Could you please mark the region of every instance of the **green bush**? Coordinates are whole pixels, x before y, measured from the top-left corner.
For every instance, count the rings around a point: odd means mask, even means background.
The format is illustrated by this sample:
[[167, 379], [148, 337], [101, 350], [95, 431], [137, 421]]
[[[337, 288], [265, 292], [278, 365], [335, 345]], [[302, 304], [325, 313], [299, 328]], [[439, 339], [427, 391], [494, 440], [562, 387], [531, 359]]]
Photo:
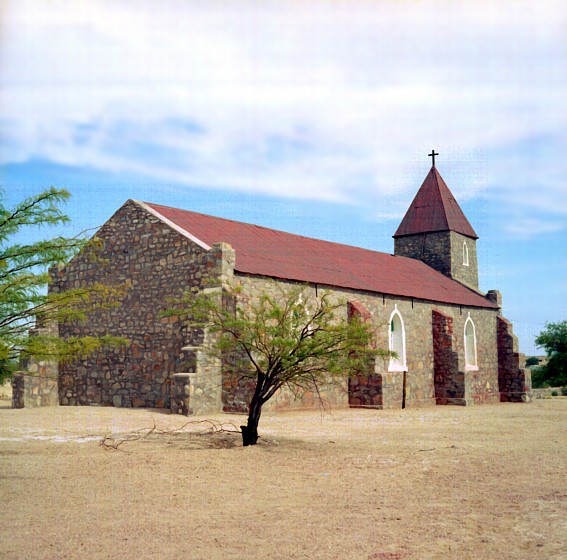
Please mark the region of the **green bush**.
[[545, 382], [552, 387], [564, 387], [567, 383], [567, 321], [563, 321], [556, 323], [547, 323], [544, 330], [535, 338], [535, 344], [541, 348], [545, 349], [548, 360], [544, 366], [536, 367], [532, 370], [532, 382], [534, 387], [543, 387]]
[[528, 357], [526, 361], [526, 367], [529, 367], [540, 364], [539, 363], [539, 358], [535, 357]]
[[567, 396], [567, 386], [563, 386], [565, 387], [562, 387], [561, 392], [562, 396]]
[[553, 397], [557, 397], [558, 396], [558, 392], [554, 390], [554, 391], [551, 392], [551, 396]]

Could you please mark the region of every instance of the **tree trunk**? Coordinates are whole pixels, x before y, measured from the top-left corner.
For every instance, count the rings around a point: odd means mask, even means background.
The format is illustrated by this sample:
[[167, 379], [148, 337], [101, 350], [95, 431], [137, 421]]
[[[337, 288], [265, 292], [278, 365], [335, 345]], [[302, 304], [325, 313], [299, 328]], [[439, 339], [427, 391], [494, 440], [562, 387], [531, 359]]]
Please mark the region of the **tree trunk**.
[[257, 429], [261, 413], [262, 404], [255, 394], [250, 404], [247, 426], [241, 426], [242, 434], [243, 446], [256, 445], [258, 437], [258, 433]]

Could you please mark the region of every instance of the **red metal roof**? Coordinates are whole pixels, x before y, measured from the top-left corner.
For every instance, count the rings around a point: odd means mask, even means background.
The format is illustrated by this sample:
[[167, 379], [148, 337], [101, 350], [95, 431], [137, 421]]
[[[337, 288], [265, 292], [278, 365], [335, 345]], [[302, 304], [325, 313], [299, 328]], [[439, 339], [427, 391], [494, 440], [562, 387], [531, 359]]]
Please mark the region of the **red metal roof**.
[[235, 271], [239, 272], [331, 286], [416, 298], [444, 303], [450, 303], [468, 306], [495, 308], [494, 304], [481, 295], [436, 271], [421, 261], [413, 259], [301, 236], [263, 227], [149, 203], [144, 203], [154, 214], [184, 231], [190, 237], [206, 246], [221, 242], [229, 243], [236, 251]]
[[393, 237], [399, 237], [424, 233], [442, 231], [453, 231], [475, 239], [478, 237], [451, 192], [435, 167], [432, 167], [421, 186]]

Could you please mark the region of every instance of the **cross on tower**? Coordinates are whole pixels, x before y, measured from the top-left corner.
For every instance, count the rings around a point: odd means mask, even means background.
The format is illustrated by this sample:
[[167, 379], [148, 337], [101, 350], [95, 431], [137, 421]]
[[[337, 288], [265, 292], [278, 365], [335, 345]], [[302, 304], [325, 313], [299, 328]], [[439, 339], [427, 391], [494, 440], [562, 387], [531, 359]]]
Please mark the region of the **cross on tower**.
[[432, 157], [432, 167], [435, 167], [435, 156], [440, 154], [438, 153], [436, 153], [433, 149], [431, 154], [428, 154], [428, 157]]

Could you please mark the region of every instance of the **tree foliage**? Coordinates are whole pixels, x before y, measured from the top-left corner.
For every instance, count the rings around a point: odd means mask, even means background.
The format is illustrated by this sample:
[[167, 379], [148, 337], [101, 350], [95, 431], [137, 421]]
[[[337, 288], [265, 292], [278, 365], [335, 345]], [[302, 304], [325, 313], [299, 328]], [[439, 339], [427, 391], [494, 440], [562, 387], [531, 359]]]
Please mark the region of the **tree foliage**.
[[547, 364], [539, 367], [532, 373], [532, 382], [534, 387], [549, 386], [567, 386], [567, 321], [563, 321], [556, 323], [547, 323], [544, 330], [536, 337], [535, 342], [537, 346], [543, 348], [546, 352], [548, 359]]
[[539, 358], [532, 356], [533, 357], [528, 357], [526, 360], [526, 367], [529, 367], [540, 364], [539, 363]]
[[101, 284], [79, 287], [60, 293], [46, 293], [49, 280], [49, 268], [66, 262], [82, 249], [96, 258], [97, 239], [88, 241], [82, 236], [70, 238], [60, 236], [27, 243], [16, 240], [30, 238], [30, 229], [61, 225], [69, 222], [69, 218], [59, 210], [59, 205], [70, 197], [68, 191], [51, 188], [41, 193], [27, 198], [12, 208], [5, 207], [3, 194], [0, 190], [0, 379], [10, 375], [19, 365], [19, 361], [33, 357], [39, 360], [45, 359], [68, 360], [86, 355], [105, 344], [124, 344], [123, 340], [109, 336], [97, 338], [89, 337], [62, 339], [47, 330], [35, 327], [46, 327], [57, 322], [85, 320], [96, 307], [114, 305], [121, 291]]
[[328, 291], [315, 297], [303, 286], [286, 290], [274, 281], [272, 293], [262, 293], [249, 299], [244, 298], [238, 286], [225, 287], [222, 298], [218, 292], [207, 290], [188, 294], [167, 314], [189, 316], [194, 325], [206, 328], [217, 338], [212, 351], [231, 358], [233, 367], [240, 377], [254, 380], [255, 388], [250, 402], [247, 425], [243, 427], [243, 445], [255, 445], [258, 436], [257, 428], [262, 406], [284, 386], [296, 393], [309, 390], [319, 394], [320, 382], [327, 382], [337, 375], [343, 376], [368, 366], [369, 359], [376, 356], [391, 356], [390, 352], [373, 348], [374, 333], [370, 325], [356, 319], [346, 322], [346, 306], [344, 302], [336, 302]]

